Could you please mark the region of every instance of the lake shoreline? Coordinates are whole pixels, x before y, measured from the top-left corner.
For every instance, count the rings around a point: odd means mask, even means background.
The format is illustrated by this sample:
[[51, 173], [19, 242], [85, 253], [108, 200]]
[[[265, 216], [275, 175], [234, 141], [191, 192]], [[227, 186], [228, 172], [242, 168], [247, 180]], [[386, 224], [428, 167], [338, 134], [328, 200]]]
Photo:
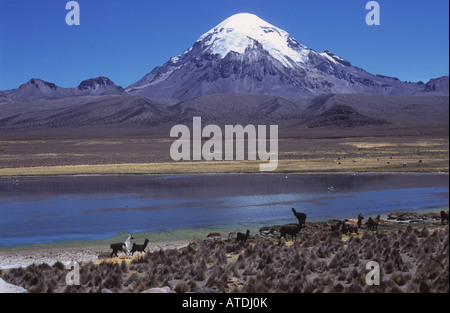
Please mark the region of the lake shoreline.
[[[0, 270], [4, 270], [21, 267], [26, 267], [32, 264], [47, 264], [52, 265], [57, 262], [66, 264], [72, 261], [83, 263], [95, 261], [105, 258], [109, 260], [109, 255], [111, 251], [108, 244], [114, 241], [106, 239], [101, 241], [81, 241], [65, 243], [64, 242], [56, 243], [7, 247], [0, 247]], [[409, 211], [404, 211], [405, 216], [428, 216], [426, 220], [415, 222], [410, 219], [403, 221], [394, 221], [389, 218], [388, 214], [381, 217], [383, 228], [388, 231], [406, 227], [408, 225], [415, 227], [434, 227], [439, 224], [438, 216], [440, 211], [444, 210], [448, 211], [448, 207], [436, 209], [421, 210], [413, 212]], [[203, 228], [203, 232], [198, 232], [198, 236], [181, 238], [179, 233], [176, 239], [156, 240], [151, 240], [145, 250], [151, 252], [162, 250], [171, 249], [181, 249], [193, 242], [207, 240], [207, 234]], [[307, 228], [315, 229], [327, 227], [336, 222], [336, 218], [322, 221], [308, 222]], [[252, 228], [252, 236], [261, 237], [257, 228]], [[145, 236], [137, 234], [132, 242], [139, 242]], [[222, 232], [221, 239], [226, 240], [229, 234]], [[210, 232], [217, 230], [211, 227]], [[118, 253], [123, 258], [125, 255]], [[435, 217], [431, 217], [434, 213]]]
[[[296, 221], [292, 218], [284, 218], [271, 221], [255, 223], [245, 223], [218, 225], [205, 225], [201, 227], [180, 228], [159, 232], [142, 232], [132, 233], [136, 240], [132, 241], [138, 243], [149, 237], [150, 245], [161, 246], [188, 242], [193, 239], [206, 237], [208, 233], [218, 232], [225, 236], [231, 232], [242, 231], [247, 228], [253, 233], [258, 232], [260, 228], [269, 226], [289, 224]], [[114, 236], [106, 237], [102, 239], [68, 240], [53, 242], [20, 245], [4, 246], [0, 246], [0, 269], [2, 268], [1, 263], [1, 257], [10, 253], [56, 252], [62, 249], [69, 250], [79, 250], [85, 248], [90, 252], [103, 249], [104, 250], [109, 248], [109, 244], [125, 239], [128, 233], [124, 232], [119, 232]], [[402, 210], [403, 213], [424, 214], [441, 212], [441, 210], [448, 211], [448, 206], [442, 206], [431, 208], [423, 208], [414, 210], [408, 209]], [[310, 218], [308, 223], [323, 223], [340, 219], [339, 218]], [[388, 213], [383, 213], [380, 217], [384, 220], [388, 220]]]
[[[359, 277], [366, 277], [365, 265], [368, 260], [379, 260], [383, 268], [383, 282], [376, 292], [449, 292], [445, 279], [448, 275], [448, 267], [440, 269], [439, 263], [425, 269], [423, 263], [435, 262], [437, 258], [448, 264], [448, 222], [443, 224], [436, 214], [405, 213], [406, 219], [400, 219], [401, 215], [396, 212], [381, 220], [377, 231], [369, 230], [364, 224], [357, 234], [349, 234], [330, 230], [337, 221], [307, 222], [296, 241], [280, 239], [277, 234], [251, 234], [246, 243], [238, 243], [225, 237], [219, 238], [196, 238], [188, 242], [151, 243], [144, 254], [129, 256], [119, 253], [118, 257], [109, 258], [110, 252], [97, 246], [62, 250], [43, 249], [32, 252], [23, 251], [8, 254], [10, 265], [0, 270], [0, 293], [3, 287], [7, 292], [64, 292], [109, 292], [118, 293], [155, 292], [161, 288], [168, 292], [232, 292], [312, 292], [311, 288], [319, 292], [375, 292], [372, 287], [365, 285]], [[279, 268], [271, 263], [260, 269], [261, 262], [275, 263], [280, 266], [291, 266], [284, 260], [285, 254], [291, 255], [291, 249], [302, 255], [297, 261], [305, 266], [296, 266], [294, 271], [280, 270], [276, 281], [259, 272]], [[70, 287], [64, 284], [64, 279], [72, 268], [64, 266], [73, 260], [80, 265], [83, 281], [80, 286]], [[399, 262], [389, 247], [394, 244], [410, 247], [411, 251], [398, 250]], [[367, 244], [376, 242], [377, 247], [373, 251], [365, 248]], [[292, 280], [291, 273], [298, 278], [298, 271], [305, 271], [299, 280]], [[0, 263], [4, 262], [5, 254], [0, 253]], [[191, 263], [183, 264], [185, 258], [192, 258]], [[202, 264], [205, 268], [200, 272], [196, 271]], [[424, 248], [433, 251], [423, 254]], [[30, 282], [29, 277], [36, 277], [34, 282]], [[381, 258], [385, 254], [390, 255], [388, 259]], [[263, 284], [260, 279], [270, 279]], [[119, 279], [110, 280], [115, 274]], [[412, 279], [420, 274], [420, 280]], [[343, 253], [353, 249], [354, 253]], [[223, 280], [217, 273], [225, 275]], [[444, 274], [444, 281], [438, 278]], [[430, 240], [434, 245], [430, 249]], [[295, 287], [288, 282], [295, 282]]]
[[337, 170], [315, 171], [299, 170], [295, 171], [289, 170], [284, 170], [271, 172], [249, 171], [232, 171], [234, 170], [226, 171], [207, 172], [197, 171], [173, 171], [169, 170], [160, 172], [156, 171], [141, 171], [119, 172], [97, 171], [93, 171], [93, 173], [75, 172], [71, 171], [53, 172], [50, 171], [47, 175], [45, 170], [34, 173], [34, 170], [27, 173], [13, 172], [6, 172], [10, 169], [0, 169], [0, 180], [20, 179], [31, 178], [45, 178], [96, 177], [126, 177], [165, 176], [187, 176], [210, 175], [246, 175], [250, 174], [273, 175], [343, 175], [345, 174], [354, 175], [401, 174], [425, 174], [448, 175], [450, 173], [448, 169], [423, 170], [419, 168], [414, 170], [401, 169], [395, 170], [391, 170], [381, 169], [377, 171], [373, 169], [357, 171], [347, 170]]
[[[69, 247], [60, 246], [60, 247], [43, 248], [29, 247], [31, 249], [26, 249], [26, 247], [20, 247], [18, 250], [13, 248], [4, 250], [0, 250], [0, 270], [22, 267], [26, 267], [32, 264], [47, 264], [52, 265], [58, 262], [65, 264], [74, 261], [80, 263], [84, 263], [98, 260], [100, 255], [111, 251], [108, 246], [85, 242], [84, 245]], [[190, 241], [172, 241], [170, 242], [153, 242], [149, 244], [146, 251], [158, 251], [161, 249], [179, 249], [187, 245]]]
[[[256, 231], [261, 227], [271, 224], [286, 224], [292, 221], [291, 207], [304, 208], [310, 222], [325, 221], [329, 219], [351, 217], [361, 212], [372, 215], [387, 214], [389, 210], [414, 211], [448, 207], [448, 173], [329, 173], [311, 174], [293, 173], [289, 174], [269, 173], [253, 174], [235, 173], [231, 174], [160, 175], [80, 176], [45, 177], [13, 180], [0, 180], [0, 196], [11, 197], [12, 205], [19, 199], [24, 203], [21, 215], [11, 215], [12, 224], [5, 220], [3, 225], [5, 234], [1, 239], [0, 252], [64, 247], [103, 246], [108, 247], [111, 243], [124, 241], [129, 233], [135, 234], [137, 243], [143, 242], [145, 238], [158, 243], [189, 240], [195, 237], [205, 236], [209, 232], [220, 232], [225, 235], [232, 231]], [[69, 201], [59, 202], [52, 209], [48, 202], [38, 206], [36, 201], [48, 195], [55, 197], [66, 194], [78, 201], [78, 195], [85, 195], [89, 198], [98, 195], [126, 195], [120, 203], [108, 205], [103, 201], [73, 204]], [[98, 215], [92, 225], [118, 225], [100, 230], [86, 227], [84, 223], [72, 224], [58, 232], [54, 231], [51, 237], [42, 222], [60, 215], [60, 208], [64, 208], [70, 219], [80, 217], [89, 223]], [[392, 189], [393, 193], [388, 194], [390, 201], [386, 206], [381, 203], [374, 206], [372, 202], [380, 198], [380, 194], [367, 198], [354, 198], [360, 208], [348, 209], [353, 204], [354, 192], [360, 192], [362, 197], [365, 191], [380, 192]], [[411, 195], [405, 198], [404, 193], [395, 192], [396, 188], [430, 188], [423, 194], [442, 199], [434, 202], [414, 200], [415, 189]], [[45, 229], [47, 234], [34, 238], [28, 228], [19, 229], [26, 221], [35, 225], [35, 230]], [[14, 213], [7, 201], [3, 203], [3, 211], [7, 217]], [[238, 218], [227, 218], [218, 220], [214, 217], [218, 212], [224, 216], [241, 216]], [[180, 200], [174, 201], [172, 192], [183, 191]], [[40, 219], [35, 223], [35, 218], [24, 219], [24, 211]], [[34, 202], [33, 208], [42, 210], [29, 209], [29, 200]], [[229, 187], [239, 180], [239, 188]], [[245, 216], [241, 209], [251, 207]], [[125, 223], [121, 218], [135, 217]], [[397, 195], [409, 201], [401, 203]], [[238, 202], [224, 202], [236, 197]], [[444, 187], [438, 193], [433, 187]], [[361, 206], [358, 201], [366, 201], [367, 205]], [[348, 197], [350, 202], [339, 202]], [[211, 212], [211, 217], [205, 217], [206, 212]], [[166, 198], [173, 202], [160, 202]], [[134, 199], [138, 199], [139, 204], [133, 204]], [[5, 235], [10, 228], [10, 238]], [[273, 192], [273, 198], [266, 198]], [[193, 212], [195, 207], [200, 214]], [[51, 226], [58, 224], [56, 219]], [[349, 196], [341, 197], [342, 193]], [[340, 208], [347, 208], [345, 212]]]

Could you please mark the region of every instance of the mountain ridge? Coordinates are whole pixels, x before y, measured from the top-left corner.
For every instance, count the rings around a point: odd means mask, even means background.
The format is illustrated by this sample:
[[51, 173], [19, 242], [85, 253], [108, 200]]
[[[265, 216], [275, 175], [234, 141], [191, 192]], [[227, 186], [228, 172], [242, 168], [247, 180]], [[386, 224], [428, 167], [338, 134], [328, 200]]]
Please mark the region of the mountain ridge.
[[[171, 106], [141, 97], [126, 95], [109, 95], [79, 96], [68, 98], [27, 102], [15, 102], [5, 103], [0, 106], [0, 129], [23, 129], [96, 126], [102, 125], [139, 126], [152, 127], [156, 126], [171, 127], [177, 124], [189, 125], [195, 117], [201, 117], [203, 122], [219, 125], [252, 124], [276, 124], [283, 128], [302, 124], [306, 125], [316, 122], [316, 125], [342, 127], [338, 120], [342, 117], [351, 126], [355, 122], [374, 127], [390, 125], [405, 127], [421, 125], [448, 125], [449, 103], [449, 96], [404, 96], [337, 94], [323, 95], [312, 98], [293, 101], [280, 97], [269, 95], [243, 95], [215, 94], [187, 100]], [[350, 108], [341, 112], [332, 111], [336, 108]], [[350, 114], [352, 110], [356, 111], [355, 115]], [[385, 123], [379, 123], [382, 119]]]
[[321, 53], [303, 45], [285, 31], [249, 13], [239, 13], [228, 18], [198, 38], [196, 42], [181, 54], [171, 58], [165, 64], [156, 67], [137, 81], [125, 88], [118, 86], [108, 78], [103, 76], [87, 79], [74, 88], [64, 88], [43, 80], [34, 78], [15, 89], [0, 92], [0, 103], [30, 101], [90, 95], [127, 95], [138, 96], [168, 104], [174, 104], [206, 95], [221, 94], [265, 94], [289, 99], [310, 98], [326, 94], [351, 94], [439, 96], [449, 96], [449, 77], [445, 76], [431, 79], [426, 83], [420, 82], [404, 82], [394, 77], [390, 77], [380, 74], [372, 74], [359, 67], [353, 66], [351, 62], [327, 50]]
[[[285, 124], [308, 123], [321, 126], [355, 125], [359, 123], [376, 127], [402, 120], [420, 121], [425, 118], [441, 121], [448, 113], [449, 77], [445, 76], [431, 79], [426, 83], [404, 82], [394, 77], [369, 73], [326, 49], [322, 54], [303, 45], [285, 31], [264, 21], [255, 15], [246, 13], [232, 16], [202, 35], [192, 46], [162, 65], [155, 68], [135, 83], [123, 88], [104, 76], [83, 80], [77, 87], [65, 88], [35, 77], [13, 90], [0, 91], [0, 129], [78, 127], [94, 125], [117, 124], [154, 126], [169, 122], [182, 123], [191, 121], [194, 116], [200, 116], [205, 122], [224, 123], [250, 123], [263, 122]], [[341, 117], [345, 124], [338, 124]]]
[[76, 96], [99, 95], [126, 94], [125, 90], [122, 87], [118, 86], [108, 78], [103, 76], [92, 78], [82, 81], [78, 86], [70, 88], [60, 87], [53, 83], [45, 81], [41, 79], [33, 78], [15, 89], [0, 92], [0, 103], [3, 96], [3, 100], [21, 102], [26, 101], [47, 100], [72, 97]]

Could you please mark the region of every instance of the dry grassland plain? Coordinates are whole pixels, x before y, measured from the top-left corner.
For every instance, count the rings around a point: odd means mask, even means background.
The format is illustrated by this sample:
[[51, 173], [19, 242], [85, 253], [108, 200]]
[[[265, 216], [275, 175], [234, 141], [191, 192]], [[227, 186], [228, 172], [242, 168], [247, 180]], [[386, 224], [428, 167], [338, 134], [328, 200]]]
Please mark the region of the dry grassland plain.
[[[0, 134], [0, 176], [90, 175], [162, 174], [229, 173], [248, 173], [259, 172], [259, 165], [266, 161], [173, 161], [170, 156], [170, 147], [177, 138], [170, 138], [168, 128], [140, 128], [120, 129], [104, 127], [99, 129], [91, 128], [14, 132], [5, 131]], [[448, 129], [428, 129], [424, 130], [406, 129], [398, 129], [306, 130], [295, 128], [280, 129], [277, 173], [354, 172], [449, 172], [449, 144]]]

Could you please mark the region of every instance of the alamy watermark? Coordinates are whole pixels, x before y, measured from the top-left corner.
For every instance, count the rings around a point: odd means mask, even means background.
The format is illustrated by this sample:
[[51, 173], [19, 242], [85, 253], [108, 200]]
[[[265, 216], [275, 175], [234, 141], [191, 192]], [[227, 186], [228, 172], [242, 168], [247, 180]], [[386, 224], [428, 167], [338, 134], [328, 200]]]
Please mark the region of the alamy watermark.
[[366, 269], [371, 271], [366, 275], [366, 284], [369, 286], [375, 285], [378, 286], [380, 285], [380, 266], [378, 262], [374, 261], [369, 261], [366, 265]]
[[[254, 160], [269, 161], [268, 163], [263, 163], [259, 165], [259, 171], [275, 171], [278, 166], [278, 125], [270, 125], [269, 132], [270, 136], [267, 139], [267, 129], [266, 125], [246, 125], [245, 127], [241, 125], [225, 125], [224, 130], [217, 125], [210, 124], [202, 128], [201, 117], [193, 117], [192, 131], [185, 125], [177, 125], [173, 126], [170, 132], [170, 138], [179, 138], [171, 145], [170, 152], [170, 156], [174, 161], [178, 161], [182, 160], [187, 161], [191, 160], [198, 161], [202, 160], [210, 161], [214, 160], [218, 161], [245, 160], [245, 146], [247, 146], [247, 160]], [[202, 146], [202, 139], [208, 139]]]
[[[370, 10], [366, 15], [365, 21], [367, 25], [371, 26], [375, 25], [380, 26], [380, 6], [378, 1], [370, 1], [366, 3], [366, 10]], [[70, 1], [66, 3], [66, 10], [70, 10], [66, 15], [65, 21], [68, 26], [80, 25], [80, 4], [76, 1]]]
[[372, 26], [374, 25], [379, 26], [380, 24], [380, 6], [378, 2], [376, 1], [370, 1], [366, 3], [366, 10], [371, 10], [367, 13], [365, 21], [367, 25]]
[[78, 2], [76, 1], [70, 1], [66, 3], [66, 10], [70, 10], [66, 15], [65, 21], [68, 26], [79, 25], [80, 25], [80, 6]]
[[78, 262], [72, 261], [65, 265], [66, 270], [67, 269], [71, 271], [67, 274], [65, 279], [67, 286], [79, 286], [80, 284], [80, 267]]

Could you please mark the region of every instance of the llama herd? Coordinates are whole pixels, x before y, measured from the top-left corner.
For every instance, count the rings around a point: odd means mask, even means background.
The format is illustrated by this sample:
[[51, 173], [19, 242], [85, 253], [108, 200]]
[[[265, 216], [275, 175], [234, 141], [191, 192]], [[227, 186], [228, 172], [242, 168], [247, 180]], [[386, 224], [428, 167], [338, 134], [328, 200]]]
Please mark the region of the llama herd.
[[[362, 221], [364, 218], [361, 212], [356, 219], [346, 219], [342, 221], [337, 222], [337, 224], [331, 226], [331, 231], [339, 231], [343, 234], [350, 234], [354, 233], [358, 234], [358, 229], [362, 228]], [[280, 239], [283, 238], [287, 241], [286, 235], [291, 235], [292, 239], [295, 240], [298, 234], [304, 225], [306, 221], [306, 214], [301, 212], [297, 212], [293, 207], [292, 211], [294, 215], [298, 220], [298, 225], [285, 225], [280, 228]], [[374, 218], [370, 217], [365, 224], [368, 230], [373, 231], [378, 231], [378, 226], [380, 222], [380, 215]]]
[[[335, 225], [334, 225], [330, 228], [333, 230], [340, 230], [342, 234], [350, 234], [354, 232], [354, 233], [358, 234], [358, 229], [362, 228], [362, 221], [364, 218], [360, 212], [357, 219], [345, 219], [344, 221], [340, 221]], [[368, 230], [371, 231], [378, 231], [378, 226], [380, 222], [380, 215], [378, 215], [378, 216], [374, 218], [370, 217], [369, 218], [367, 222], [365, 224]]]
[[135, 238], [130, 234], [125, 242], [111, 244], [110, 247], [112, 250], [110, 257], [113, 257], [113, 255], [118, 256], [116, 252], [122, 252], [126, 254], [127, 255], [131, 255], [132, 257], [135, 252], [144, 252], [146, 248], [149, 241], [150, 240], [146, 239], [145, 240], [143, 244], [138, 244], [134, 243], [131, 245], [131, 240]]
[[[118, 251], [132, 256], [136, 252], [144, 252], [149, 241], [147, 238], [143, 244], [130, 243], [135, 238], [130, 234], [125, 242], [114, 243], [109, 246], [112, 250], [110, 257], [117, 256]], [[292, 240], [296, 240], [297, 236], [305, 224], [307, 217], [305, 213], [296, 211], [293, 207], [292, 211], [298, 222], [298, 224], [290, 224], [279, 227], [279, 239], [283, 238], [287, 242], [287, 235], [291, 236]], [[351, 234], [353, 233], [358, 234], [358, 229], [362, 228], [363, 215], [360, 213], [356, 219], [346, 219], [338, 222], [330, 227], [332, 231], [339, 231], [343, 234]], [[250, 234], [250, 230], [247, 230], [245, 234], [240, 232], [237, 233], [231, 232], [228, 237], [230, 241], [233, 237], [236, 243], [239, 242], [246, 242]], [[378, 226], [380, 222], [380, 215], [374, 218], [370, 217], [365, 224], [367, 230], [378, 232]], [[441, 211], [440, 214], [442, 225], [445, 221], [449, 222], [449, 212]], [[266, 227], [260, 228], [260, 235], [264, 232], [269, 232], [273, 234], [273, 229]], [[208, 238], [221, 237], [220, 233], [211, 233], [207, 236]]]

